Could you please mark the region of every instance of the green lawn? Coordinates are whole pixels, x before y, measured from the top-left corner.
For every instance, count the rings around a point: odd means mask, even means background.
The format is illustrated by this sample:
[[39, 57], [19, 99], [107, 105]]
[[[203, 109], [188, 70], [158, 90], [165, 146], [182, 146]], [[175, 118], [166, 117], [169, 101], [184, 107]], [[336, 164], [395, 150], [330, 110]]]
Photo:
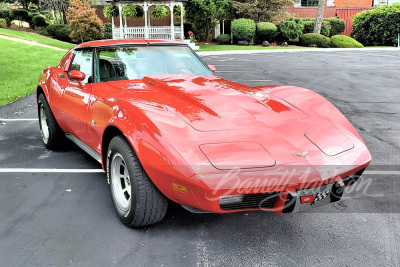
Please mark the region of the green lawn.
[[19, 38], [31, 41], [34, 41], [39, 43], [57, 47], [60, 48], [69, 50], [70, 49], [76, 45], [68, 43], [67, 43], [43, 36], [31, 33], [25, 32], [16, 31], [8, 29], [0, 28], [0, 34], [12, 37]]
[[266, 50], [285, 49], [310, 49], [310, 47], [301, 47], [295, 46], [297, 47], [290, 46], [286, 47], [274, 46], [267, 47], [257, 46], [249, 46], [229, 45], [200, 45], [200, 49], [195, 51], [197, 52], [208, 51], [218, 51], [237, 50]]
[[0, 69], [0, 106], [4, 105], [34, 92], [35, 92], [39, 75], [43, 68], [47, 66], [57, 66], [65, 52], [37, 46], [1, 39], [0, 40], [0, 60], [1, 64]]

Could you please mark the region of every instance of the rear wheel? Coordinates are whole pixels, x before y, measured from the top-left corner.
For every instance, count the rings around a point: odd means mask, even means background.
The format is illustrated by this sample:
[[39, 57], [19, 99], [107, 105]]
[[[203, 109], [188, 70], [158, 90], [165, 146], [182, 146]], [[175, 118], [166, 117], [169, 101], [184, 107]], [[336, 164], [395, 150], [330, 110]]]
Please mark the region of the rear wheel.
[[135, 228], [156, 223], [162, 220], [166, 213], [168, 206], [168, 201], [164, 195], [157, 189], [145, 172], [132, 148], [125, 138], [120, 136], [116, 136], [111, 141], [108, 148], [106, 165], [107, 169], [107, 176], [110, 182], [110, 189], [113, 202], [118, 216], [125, 225]]
[[37, 101], [38, 105], [39, 124], [43, 141], [45, 145], [48, 149], [54, 150], [60, 148], [63, 143], [65, 137], [64, 133], [58, 124], [45, 97], [43, 94], [40, 94]]

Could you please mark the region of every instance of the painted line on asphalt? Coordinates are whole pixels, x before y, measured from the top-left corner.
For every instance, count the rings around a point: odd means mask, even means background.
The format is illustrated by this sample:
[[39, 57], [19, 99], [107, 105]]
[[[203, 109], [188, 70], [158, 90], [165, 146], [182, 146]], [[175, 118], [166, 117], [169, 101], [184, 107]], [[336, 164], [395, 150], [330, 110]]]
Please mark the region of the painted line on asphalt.
[[[55, 169], [33, 168], [0, 168], [0, 173], [104, 173], [104, 169]], [[362, 174], [375, 175], [400, 175], [400, 171], [382, 171], [376, 170], [378, 171], [366, 171]]]
[[242, 81], [246, 81], [259, 82], [268, 82], [273, 80], [240, 80]]
[[104, 169], [51, 169], [31, 168], [0, 168], [0, 173], [104, 173]]
[[30, 118], [26, 119], [4, 119], [0, 118], [0, 121], [38, 121], [38, 118], [32, 119], [28, 119]]
[[320, 52], [324, 53], [335, 52], [368, 52], [372, 51], [381, 52], [387, 52], [400, 51], [400, 49], [395, 47], [391, 48], [326, 48], [304, 49], [275, 49], [269, 50], [271, 49], [261, 50], [239, 50], [217, 51], [211, 51], [195, 52], [200, 56], [210, 56], [229, 55], [251, 54], [272, 53], [311, 53]]
[[400, 175], [400, 171], [366, 171], [362, 174], [377, 175]]

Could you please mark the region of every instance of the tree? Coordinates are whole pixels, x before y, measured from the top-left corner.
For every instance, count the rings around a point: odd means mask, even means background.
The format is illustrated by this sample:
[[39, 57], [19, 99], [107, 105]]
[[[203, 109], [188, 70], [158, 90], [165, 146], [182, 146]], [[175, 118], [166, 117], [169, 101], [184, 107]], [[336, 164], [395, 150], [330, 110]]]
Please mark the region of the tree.
[[313, 33], [315, 33], [320, 34], [323, 20], [324, 10], [325, 4], [325, 0], [319, 0], [318, 4], [318, 8], [316, 20]]
[[89, 3], [84, 3], [80, 0], [72, 0], [70, 6], [67, 11], [67, 18], [69, 22], [71, 32], [70, 36], [73, 41], [82, 43], [86, 41], [94, 40], [102, 38], [104, 31], [104, 26], [101, 20], [96, 14], [94, 10]]
[[186, 15], [186, 19], [191, 22], [196, 33], [202, 40], [210, 41], [211, 34], [211, 30], [216, 27], [219, 22], [219, 20], [233, 18], [232, 0], [188, 0], [185, 5]]
[[233, 2], [233, 6], [235, 9], [237, 14], [241, 17], [251, 19], [257, 22], [265, 21], [270, 22], [280, 19], [284, 19], [288, 14], [288, 6], [294, 2], [291, 0], [239, 0]]
[[59, 23], [63, 24], [67, 24], [66, 12], [70, 4], [70, 0], [39, 0], [39, 9], [44, 10], [48, 10], [53, 12], [53, 16], [57, 18], [56, 13], [58, 13], [60, 18], [60, 19]]

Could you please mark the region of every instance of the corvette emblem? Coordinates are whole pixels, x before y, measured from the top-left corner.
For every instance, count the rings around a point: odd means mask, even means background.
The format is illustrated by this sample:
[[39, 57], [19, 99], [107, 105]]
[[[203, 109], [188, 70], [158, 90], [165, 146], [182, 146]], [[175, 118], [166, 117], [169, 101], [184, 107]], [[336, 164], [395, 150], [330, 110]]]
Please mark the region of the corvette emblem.
[[303, 157], [304, 158], [308, 153], [308, 151], [303, 151], [305, 152], [297, 153], [292, 153], [293, 156], [299, 157]]

